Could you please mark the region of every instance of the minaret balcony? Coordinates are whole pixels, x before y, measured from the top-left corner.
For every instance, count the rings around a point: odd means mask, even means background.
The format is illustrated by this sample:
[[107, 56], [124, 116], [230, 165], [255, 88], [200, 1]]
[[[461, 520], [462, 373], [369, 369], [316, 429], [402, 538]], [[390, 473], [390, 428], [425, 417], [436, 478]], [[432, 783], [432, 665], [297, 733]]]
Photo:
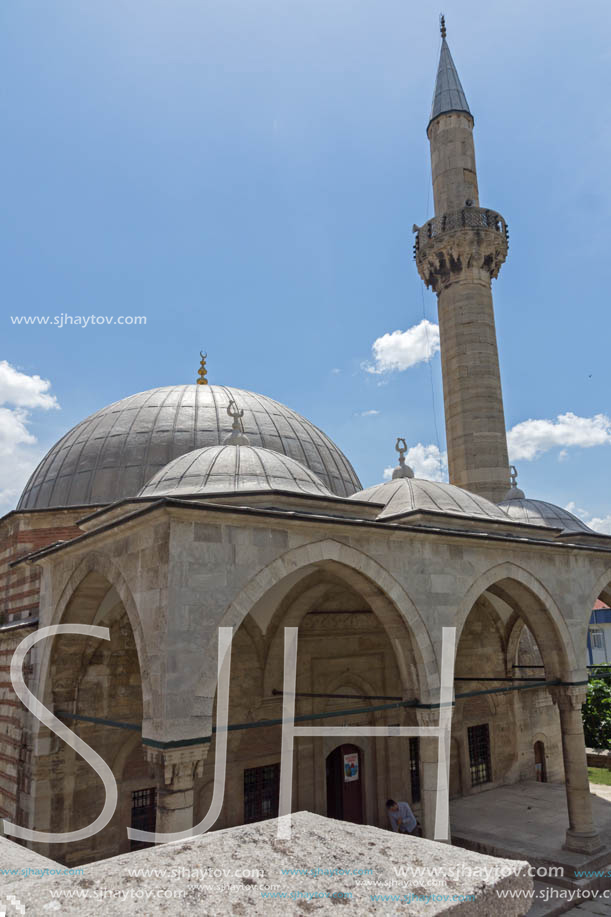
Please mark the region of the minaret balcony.
[[427, 286], [438, 292], [445, 287], [462, 279], [479, 279], [478, 275], [496, 279], [507, 254], [509, 234], [506, 222], [500, 214], [489, 209], [466, 206], [460, 210], [446, 213], [435, 217], [420, 227], [414, 225], [413, 230], [416, 234], [414, 246], [414, 256], [420, 275]]

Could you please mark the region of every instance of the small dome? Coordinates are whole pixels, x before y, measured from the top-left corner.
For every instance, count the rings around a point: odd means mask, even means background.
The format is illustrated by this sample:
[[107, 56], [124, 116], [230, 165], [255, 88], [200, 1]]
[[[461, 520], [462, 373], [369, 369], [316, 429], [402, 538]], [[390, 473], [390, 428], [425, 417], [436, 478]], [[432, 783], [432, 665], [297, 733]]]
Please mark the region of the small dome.
[[505, 511], [512, 521], [562, 529], [565, 532], [596, 534], [580, 519], [565, 509], [545, 501], [515, 498], [507, 499], [499, 504], [499, 507]]
[[262, 448], [246, 445], [218, 445], [194, 450], [174, 459], [154, 475], [138, 494], [139, 497], [185, 496], [239, 493], [265, 491], [279, 491], [333, 498], [332, 494], [312, 471], [288, 456]]
[[489, 500], [448, 483], [434, 482], [415, 478], [401, 477], [366, 489], [353, 495], [350, 499], [382, 504], [384, 508], [377, 518], [386, 519], [416, 511], [432, 512], [480, 518], [490, 518], [506, 522], [509, 520], [505, 512]]

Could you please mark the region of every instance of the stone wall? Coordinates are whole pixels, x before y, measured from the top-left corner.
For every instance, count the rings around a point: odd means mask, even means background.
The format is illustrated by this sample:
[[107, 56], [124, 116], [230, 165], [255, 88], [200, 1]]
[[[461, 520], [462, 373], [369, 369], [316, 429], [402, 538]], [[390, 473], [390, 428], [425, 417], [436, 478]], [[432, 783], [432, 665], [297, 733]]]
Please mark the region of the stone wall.
[[0, 626], [38, 615], [40, 568], [26, 564], [12, 569], [10, 564], [24, 555], [58, 541], [68, 540], [82, 533], [75, 522], [85, 513], [80, 509], [22, 513], [12, 512], [0, 519]]
[[[85, 511], [81, 509], [22, 513], [13, 512], [0, 519], [0, 816], [23, 823], [31, 787], [31, 742], [24, 707], [14, 693], [9, 674], [10, 663], [13, 653], [19, 642], [36, 629], [39, 610], [41, 569], [37, 566], [25, 564], [11, 568], [11, 563], [29, 553], [58, 541], [69, 540], [82, 532], [75, 523]], [[31, 659], [26, 662], [24, 670], [27, 682], [33, 672]]]
[[586, 748], [588, 766], [590, 767], [607, 768], [611, 770], [611, 750], [594, 749]]
[[[11, 684], [9, 672], [11, 660], [15, 649], [24, 638], [35, 630], [35, 626], [13, 625], [0, 629], [0, 816], [23, 824], [23, 795], [30, 793], [31, 777], [31, 744], [26, 725], [25, 709], [15, 694]], [[26, 667], [26, 676], [31, 673], [31, 667]], [[0, 835], [2, 830], [0, 822]]]

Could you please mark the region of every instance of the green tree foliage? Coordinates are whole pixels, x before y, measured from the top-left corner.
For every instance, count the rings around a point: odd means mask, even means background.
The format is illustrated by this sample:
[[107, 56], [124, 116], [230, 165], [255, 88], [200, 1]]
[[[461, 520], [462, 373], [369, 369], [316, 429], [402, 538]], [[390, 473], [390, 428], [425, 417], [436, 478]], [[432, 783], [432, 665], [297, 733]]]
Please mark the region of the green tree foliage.
[[582, 708], [583, 716], [586, 747], [606, 750], [611, 748], [611, 669], [593, 669], [588, 687], [586, 702]]

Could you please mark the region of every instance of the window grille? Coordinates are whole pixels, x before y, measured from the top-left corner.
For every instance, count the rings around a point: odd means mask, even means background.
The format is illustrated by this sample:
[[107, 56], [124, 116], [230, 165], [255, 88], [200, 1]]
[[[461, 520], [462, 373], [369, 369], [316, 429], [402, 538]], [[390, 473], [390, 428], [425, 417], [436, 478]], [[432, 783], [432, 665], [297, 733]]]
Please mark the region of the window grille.
[[280, 763], [244, 769], [244, 823], [254, 822], [277, 817], [278, 813], [279, 796]]
[[[132, 791], [131, 826], [132, 828], [145, 831], [154, 832], [156, 828], [156, 818], [157, 798], [156, 787]], [[152, 845], [148, 842], [131, 840], [131, 849], [134, 850]]]
[[468, 741], [470, 761], [470, 770], [472, 787], [483, 784], [491, 781], [491, 766], [490, 745], [489, 728], [488, 724], [473, 726], [468, 728]]

